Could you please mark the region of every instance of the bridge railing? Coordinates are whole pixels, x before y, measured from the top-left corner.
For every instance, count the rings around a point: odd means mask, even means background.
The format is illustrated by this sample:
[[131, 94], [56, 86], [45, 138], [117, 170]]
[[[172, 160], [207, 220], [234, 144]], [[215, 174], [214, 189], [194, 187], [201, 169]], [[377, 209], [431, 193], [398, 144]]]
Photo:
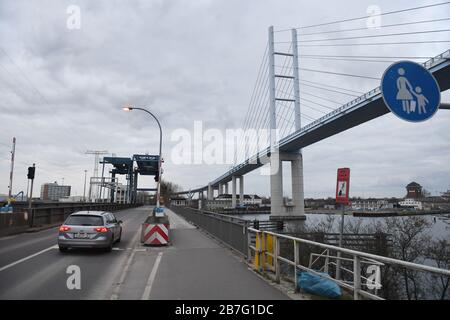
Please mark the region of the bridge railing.
[[228, 246], [244, 256], [247, 256], [248, 252], [248, 243], [254, 239], [248, 233], [248, 228], [252, 227], [259, 230], [270, 230], [275, 231], [283, 228], [283, 223], [280, 221], [266, 221], [252, 220], [252, 221], [223, 214], [181, 206], [170, 206], [170, 209], [192, 223], [221, 241]]
[[234, 217], [201, 210], [187, 207], [175, 206], [170, 206], [171, 210], [185, 218], [187, 220], [220, 240], [228, 246], [240, 253], [244, 255], [247, 253], [248, 242], [247, 241], [248, 238], [247, 233], [248, 221]]
[[[260, 272], [268, 274], [269, 272], [273, 274], [276, 282], [280, 282], [283, 267], [293, 268], [294, 288], [298, 291], [298, 271], [305, 271], [329, 279], [343, 288], [352, 292], [355, 300], [364, 298], [380, 300], [384, 298], [378, 293], [383, 289], [381, 280], [381, 267], [395, 267], [400, 268], [405, 272], [416, 271], [423, 272], [448, 279], [450, 275], [450, 270], [400, 260], [359, 251], [344, 248], [273, 232], [248, 228], [249, 243], [248, 252], [249, 261], [253, 262], [254, 268]], [[251, 241], [253, 233], [255, 241]], [[373, 270], [375, 277], [371, 276]], [[311, 250], [312, 246], [316, 250]]]

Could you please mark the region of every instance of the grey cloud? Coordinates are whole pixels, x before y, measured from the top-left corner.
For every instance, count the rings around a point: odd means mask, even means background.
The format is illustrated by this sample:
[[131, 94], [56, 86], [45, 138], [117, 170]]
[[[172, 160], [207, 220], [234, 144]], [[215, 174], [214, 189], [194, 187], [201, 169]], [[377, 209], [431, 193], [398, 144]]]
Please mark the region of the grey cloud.
[[[8, 146], [13, 135], [18, 137], [15, 188], [26, 189], [25, 168], [33, 162], [38, 163], [38, 184], [63, 178], [81, 192], [85, 169], [92, 171], [93, 157], [84, 155], [85, 149], [104, 149], [122, 156], [145, 152], [155, 153], [158, 141], [156, 126], [151, 119], [137, 113], [124, 114], [120, 109], [126, 103], [150, 107], [163, 122], [166, 155], [165, 176], [187, 188], [205, 184], [228, 169], [229, 165], [195, 166], [177, 166], [170, 162], [170, 133], [177, 128], [192, 129], [194, 120], [203, 120], [205, 128], [236, 128], [242, 125], [256, 77], [261, 56], [267, 41], [267, 27], [272, 24], [282, 28], [363, 15], [370, 1], [324, 2], [238, 0], [154, 1], [8, 1], [0, 3], [0, 28], [1, 46], [18, 65], [13, 65], [0, 51], [0, 106], [2, 129], [0, 178], [0, 192], [6, 192], [8, 172]], [[449, 188], [450, 174], [441, 168], [450, 160], [447, 128], [450, 115], [441, 110], [428, 124], [416, 126], [405, 124], [388, 115], [304, 149], [306, 196], [332, 196], [336, 167], [342, 165], [352, 166], [352, 192], [367, 195], [402, 195], [405, 182], [416, 180], [433, 191]], [[374, 64], [354, 65], [342, 62], [305, 61], [301, 64], [313, 68], [379, 76], [385, 66]], [[377, 82], [335, 77], [303, 73], [310, 81], [321, 81], [359, 91], [365, 91], [377, 86]], [[336, 54], [408, 54], [392, 48], [361, 48], [321, 51]], [[66, 29], [66, 7], [75, 3], [81, 7], [82, 29], [73, 31]], [[245, 180], [248, 192], [268, 194], [268, 177], [260, 177], [256, 171]], [[445, 51], [445, 46], [417, 46], [414, 55], [433, 55]], [[379, 4], [383, 10], [414, 6], [422, 2], [401, 1], [394, 4], [383, 0]], [[351, 98], [322, 92], [323, 96], [344, 102]], [[317, 53], [321, 50], [304, 48], [304, 53]], [[45, 102], [35, 90], [34, 86], [45, 96]], [[439, 10], [428, 10], [430, 14], [439, 15]], [[421, 19], [416, 14], [407, 19]], [[321, 92], [308, 87], [310, 93]]]

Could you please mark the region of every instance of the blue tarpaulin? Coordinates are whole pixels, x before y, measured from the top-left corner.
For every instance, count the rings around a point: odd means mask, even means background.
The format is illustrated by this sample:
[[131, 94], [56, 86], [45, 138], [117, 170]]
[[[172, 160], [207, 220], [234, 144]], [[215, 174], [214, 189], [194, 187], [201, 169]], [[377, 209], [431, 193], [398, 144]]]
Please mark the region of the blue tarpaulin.
[[336, 283], [325, 277], [329, 277], [327, 273], [319, 272], [322, 276], [308, 272], [298, 272], [298, 287], [302, 289], [308, 293], [326, 297], [336, 299], [340, 298], [342, 294], [341, 289]]

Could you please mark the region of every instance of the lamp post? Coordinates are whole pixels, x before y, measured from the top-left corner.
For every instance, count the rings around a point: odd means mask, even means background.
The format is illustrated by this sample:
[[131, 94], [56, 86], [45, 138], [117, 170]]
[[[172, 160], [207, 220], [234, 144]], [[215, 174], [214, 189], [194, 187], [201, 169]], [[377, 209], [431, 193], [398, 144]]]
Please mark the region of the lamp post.
[[143, 111], [147, 113], [155, 119], [158, 125], [160, 133], [159, 151], [158, 170], [157, 193], [156, 196], [156, 207], [159, 208], [160, 206], [160, 191], [161, 171], [161, 164], [162, 144], [162, 129], [159, 121], [155, 115], [147, 109], [135, 107], [128, 106], [123, 108], [123, 110], [128, 112], [134, 110], [139, 110]]
[[87, 170], [84, 170], [84, 182], [83, 197], [83, 202], [86, 202], [86, 186], [87, 174]]

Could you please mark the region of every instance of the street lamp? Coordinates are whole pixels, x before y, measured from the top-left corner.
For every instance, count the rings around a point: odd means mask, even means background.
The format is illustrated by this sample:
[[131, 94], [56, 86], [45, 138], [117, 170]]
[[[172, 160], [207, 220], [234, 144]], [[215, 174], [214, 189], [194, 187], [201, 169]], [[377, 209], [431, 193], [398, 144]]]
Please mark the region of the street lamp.
[[139, 110], [143, 111], [147, 113], [155, 119], [158, 125], [160, 133], [159, 151], [158, 170], [158, 175], [156, 201], [156, 205], [158, 209], [160, 206], [160, 191], [161, 171], [161, 164], [162, 144], [162, 129], [159, 121], [155, 115], [147, 109], [129, 106], [125, 106], [127, 107], [122, 107], [123, 111], [129, 112], [133, 110]]
[[84, 182], [83, 197], [83, 202], [86, 202], [86, 184], [87, 174], [87, 170], [84, 170]]

